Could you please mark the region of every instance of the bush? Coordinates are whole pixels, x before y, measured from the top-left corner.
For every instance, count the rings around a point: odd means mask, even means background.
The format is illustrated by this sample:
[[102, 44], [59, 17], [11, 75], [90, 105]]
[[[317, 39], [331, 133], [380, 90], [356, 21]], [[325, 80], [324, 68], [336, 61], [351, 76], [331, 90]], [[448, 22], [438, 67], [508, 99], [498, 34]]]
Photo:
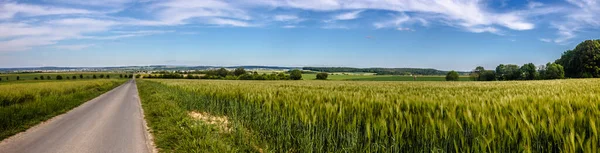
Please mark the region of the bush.
[[56, 77], [57, 80], [62, 80], [64, 78], [60, 75], [59, 75], [57, 76]]
[[302, 78], [302, 72], [300, 70], [296, 69], [295, 69], [291, 71], [290, 74], [290, 78], [293, 80], [301, 80]]
[[18, 76], [17, 75], [16, 80], [20, 80], [20, 77]]
[[75, 76], [72, 76], [73, 81], [74, 80], [77, 79], [77, 76], [73, 75]]
[[95, 79], [98, 77], [95, 75], [94, 74], [92, 78]]
[[327, 80], [328, 76], [328, 73], [319, 73], [316, 75], [316, 79], [319, 80]]
[[46, 76], [47, 81], [48, 80], [49, 80], [53, 79], [49, 76]]
[[447, 73], [446, 77], [446, 81], [458, 81], [459, 79], [459, 74], [455, 71], [451, 71]]

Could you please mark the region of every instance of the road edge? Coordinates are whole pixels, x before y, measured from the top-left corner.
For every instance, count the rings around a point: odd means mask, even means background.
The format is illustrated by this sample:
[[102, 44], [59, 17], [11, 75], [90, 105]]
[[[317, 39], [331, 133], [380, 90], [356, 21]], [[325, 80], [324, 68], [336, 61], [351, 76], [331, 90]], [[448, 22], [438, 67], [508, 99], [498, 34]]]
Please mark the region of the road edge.
[[145, 134], [145, 143], [148, 150], [149, 151], [152, 153], [158, 153], [158, 149], [156, 147], [154, 143], [154, 139], [152, 133], [151, 135], [151, 130], [147, 125], [146, 119], [143, 107], [141, 102], [141, 98], [139, 95], [139, 90], [137, 87], [137, 83], [135, 79], [132, 79], [136, 89], [136, 97], [140, 108], [140, 112], [142, 117], [142, 123], [144, 128]]

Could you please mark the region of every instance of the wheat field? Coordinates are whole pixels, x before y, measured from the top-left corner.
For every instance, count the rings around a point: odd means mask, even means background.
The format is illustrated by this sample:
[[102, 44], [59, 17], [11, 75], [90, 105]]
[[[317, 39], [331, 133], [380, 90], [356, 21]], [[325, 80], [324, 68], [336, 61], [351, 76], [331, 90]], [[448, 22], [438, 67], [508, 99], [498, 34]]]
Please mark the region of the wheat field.
[[[241, 81], [219, 80], [165, 80], [139, 81], [141, 91], [148, 95], [156, 94], [160, 87], [170, 97], [160, 102], [173, 104], [186, 111], [199, 111], [227, 117], [255, 134], [250, 140], [263, 143], [262, 149], [275, 152], [597, 152], [600, 145], [598, 131], [600, 112], [600, 79], [568, 79], [564, 80], [532, 81], [479, 82], [372, 82], [350, 81]], [[165, 143], [174, 143], [178, 141], [162, 142], [158, 141], [158, 145], [171, 150]], [[157, 118], [154, 122], [164, 122]], [[142, 93], [142, 101], [147, 102], [144, 97]]]

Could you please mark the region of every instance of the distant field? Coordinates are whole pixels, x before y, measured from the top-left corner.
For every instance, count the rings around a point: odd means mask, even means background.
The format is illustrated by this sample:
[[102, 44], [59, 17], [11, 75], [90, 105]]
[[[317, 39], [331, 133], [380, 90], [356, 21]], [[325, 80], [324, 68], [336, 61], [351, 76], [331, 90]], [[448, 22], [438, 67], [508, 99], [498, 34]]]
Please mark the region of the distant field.
[[[328, 77], [328, 80], [337, 80], [358, 81], [445, 81], [445, 76], [417, 76], [416, 79], [412, 76], [389, 75], [331, 75], [331, 73]], [[316, 79], [316, 74], [304, 74], [302, 75], [304, 80], [312, 80]], [[462, 81], [470, 81], [470, 78], [467, 76], [460, 76], [459, 80]]]
[[0, 74], [0, 82], [13, 81], [17, 80], [17, 75], [19, 78], [19, 80], [35, 80], [36, 76], [40, 81], [42, 79], [39, 79], [43, 76], [45, 81], [48, 76], [50, 76], [51, 80], [55, 80], [58, 75], [62, 76], [64, 80], [68, 79], [66, 77], [72, 78], [74, 76], [78, 77], [76, 78], [81, 80], [80, 75], [84, 76], [83, 77], [83, 79], [89, 79], [93, 78], [93, 75], [95, 75], [99, 78], [100, 75], [105, 75], [105, 77], [109, 75], [110, 75], [110, 78], [121, 78], [118, 76], [122, 75], [120, 74], [125, 75], [125, 73], [113, 73], [105, 72], [107, 73], [97, 72], [85, 72], [79, 73], [75, 72], [71, 73], [67, 73], [16, 73], [4, 74]]
[[12, 135], [25, 130], [35, 125], [52, 117], [63, 113], [105, 92], [110, 90], [126, 81], [126, 79], [105, 79], [83, 80], [46, 81], [14, 81], [6, 83], [0, 83], [0, 140], [4, 139]]

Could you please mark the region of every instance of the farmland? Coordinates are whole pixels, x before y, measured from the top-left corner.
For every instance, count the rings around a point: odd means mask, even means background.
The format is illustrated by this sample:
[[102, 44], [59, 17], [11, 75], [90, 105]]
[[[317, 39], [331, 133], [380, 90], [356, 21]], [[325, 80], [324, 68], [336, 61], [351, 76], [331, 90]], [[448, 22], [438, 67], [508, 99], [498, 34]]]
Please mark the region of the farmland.
[[[137, 81], [146, 117], [155, 137], [158, 148], [165, 151], [249, 152], [271, 151], [280, 152], [487, 152], [598, 152], [599, 140], [598, 132], [600, 113], [600, 79], [568, 79], [566, 80], [479, 82], [385, 82], [363, 81], [241, 81], [219, 80], [147, 80]], [[190, 112], [223, 118], [227, 118], [228, 122], [218, 123], [195, 119]], [[232, 132], [223, 132], [224, 123]]]
[[[411, 76], [395, 75], [372, 75], [374, 74], [367, 75], [369, 74], [363, 75], [346, 75], [342, 74], [332, 75], [331, 74], [328, 76], [328, 80], [335, 80], [356, 81], [446, 81], [444, 76], [431, 75], [421, 76], [417, 76], [415, 80], [415, 77]], [[316, 78], [316, 74], [304, 74], [302, 75], [304, 80], [312, 80]], [[459, 80], [462, 81], [471, 81], [471, 79], [467, 76], [460, 76]]]
[[110, 90], [126, 81], [126, 79], [97, 79], [95, 80], [88, 80], [38, 81], [16, 81], [0, 83], [0, 140], [4, 139], [12, 135], [25, 130], [30, 127], [35, 125], [52, 117], [63, 113], [91, 99], [100, 95], [105, 92]]
[[[100, 79], [100, 75], [103, 75], [104, 77], [111, 76], [107, 78], [120, 78], [120, 75], [127, 75], [124, 73], [109, 73], [89, 72], [83, 72], [79, 73], [18, 73], [0, 74], [0, 83], [9, 81], [16, 81], [18, 76], [20, 81], [21, 80], [36, 80], [36, 78], [39, 80], [47, 80], [48, 76], [51, 80], [56, 80], [56, 77], [59, 76], [64, 77], [62, 78], [66, 80], [68, 76], [70, 80], [72, 77], [76, 77], [76, 79], [93, 79], [93, 75]], [[41, 79], [43, 75], [44, 79]]]

